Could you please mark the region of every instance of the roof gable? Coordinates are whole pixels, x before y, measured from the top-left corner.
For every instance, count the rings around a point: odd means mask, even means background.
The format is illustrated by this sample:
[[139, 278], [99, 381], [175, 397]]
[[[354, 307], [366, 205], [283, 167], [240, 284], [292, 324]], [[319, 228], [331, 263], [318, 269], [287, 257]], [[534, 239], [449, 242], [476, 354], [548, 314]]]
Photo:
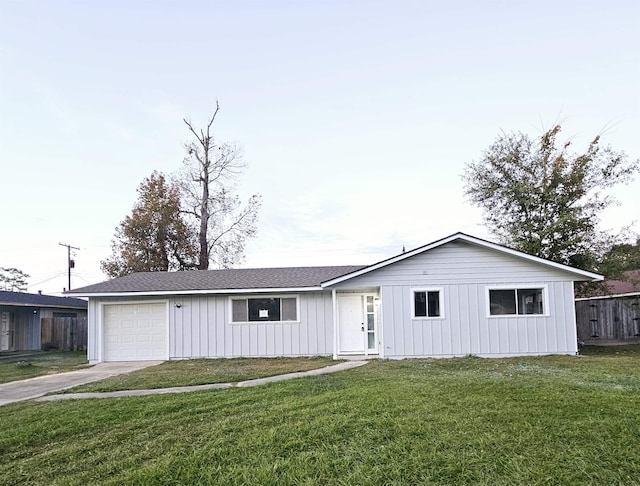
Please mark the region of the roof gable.
[[323, 282], [322, 287], [329, 287], [346, 281], [388, 266], [455, 241], [463, 241], [475, 245], [527, 260], [532, 262], [569, 273], [573, 275], [575, 281], [594, 280], [602, 280], [603, 276], [544, 259], [478, 238], [462, 233], [457, 233], [450, 236], [415, 249], [398, 255], [345, 275]]

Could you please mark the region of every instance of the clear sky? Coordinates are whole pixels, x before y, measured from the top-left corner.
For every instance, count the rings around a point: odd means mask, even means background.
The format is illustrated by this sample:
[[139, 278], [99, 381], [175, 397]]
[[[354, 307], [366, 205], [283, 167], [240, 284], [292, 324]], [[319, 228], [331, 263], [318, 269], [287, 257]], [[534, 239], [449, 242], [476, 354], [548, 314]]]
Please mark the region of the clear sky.
[[[478, 209], [465, 202], [460, 175], [466, 162], [477, 160], [502, 131], [523, 131], [534, 137], [561, 121], [564, 135], [581, 149], [599, 132], [605, 142], [637, 159], [640, 155], [640, 1], [634, 0], [476, 1], [297, 1], [134, 1], [0, 0], [0, 267], [18, 267], [31, 275], [29, 291], [60, 292], [66, 284], [66, 251], [58, 242], [78, 246], [73, 288], [105, 280], [98, 263], [109, 254], [115, 227], [131, 210], [139, 183], [154, 170], [170, 173], [179, 170], [188, 136], [183, 116], [202, 126], [218, 100], [222, 106], [216, 129], [217, 139], [241, 143], [249, 166], [239, 189], [244, 198], [257, 191], [263, 198], [258, 237], [248, 245], [245, 267], [371, 263], [458, 231], [489, 238]], [[640, 219], [640, 180], [616, 191], [622, 205], [607, 212], [602, 226], [613, 229]]]

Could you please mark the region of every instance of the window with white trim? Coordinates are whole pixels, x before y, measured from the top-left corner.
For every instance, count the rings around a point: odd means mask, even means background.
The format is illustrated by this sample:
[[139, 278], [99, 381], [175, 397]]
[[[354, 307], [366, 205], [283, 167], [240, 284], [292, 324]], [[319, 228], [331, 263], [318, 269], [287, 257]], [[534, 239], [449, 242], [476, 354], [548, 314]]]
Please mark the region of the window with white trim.
[[442, 289], [436, 288], [431, 289], [412, 289], [411, 299], [412, 309], [412, 317], [415, 319], [420, 319], [439, 318], [443, 317]]
[[489, 313], [491, 316], [504, 315], [542, 315], [545, 313], [544, 302], [544, 288], [495, 288], [488, 290], [489, 306]]
[[297, 297], [269, 297], [231, 298], [231, 308], [232, 322], [253, 322], [274, 321], [278, 322], [298, 320], [297, 311], [298, 313]]

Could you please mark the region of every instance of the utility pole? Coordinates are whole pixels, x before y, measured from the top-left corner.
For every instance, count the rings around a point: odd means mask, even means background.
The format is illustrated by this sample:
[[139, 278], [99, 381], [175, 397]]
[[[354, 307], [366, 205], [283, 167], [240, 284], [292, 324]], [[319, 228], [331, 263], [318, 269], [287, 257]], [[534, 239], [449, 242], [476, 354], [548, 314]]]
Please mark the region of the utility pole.
[[59, 243], [60, 246], [65, 246], [68, 250], [68, 286], [67, 291], [71, 291], [71, 269], [75, 267], [75, 261], [71, 259], [71, 249], [80, 250], [80, 248], [74, 247], [68, 244]]

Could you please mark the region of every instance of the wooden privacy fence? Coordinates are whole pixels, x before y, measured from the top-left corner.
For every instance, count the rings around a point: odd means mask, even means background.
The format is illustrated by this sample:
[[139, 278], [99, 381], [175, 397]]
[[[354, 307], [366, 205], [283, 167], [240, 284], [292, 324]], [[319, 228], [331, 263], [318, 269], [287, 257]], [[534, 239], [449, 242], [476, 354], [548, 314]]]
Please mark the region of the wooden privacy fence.
[[638, 340], [640, 336], [640, 296], [631, 296], [627, 297], [595, 298], [575, 301], [578, 340], [584, 342], [609, 341], [621, 341]]
[[58, 317], [54, 318], [41, 318], [41, 346], [43, 350], [76, 351], [82, 351], [87, 349], [87, 318]]

